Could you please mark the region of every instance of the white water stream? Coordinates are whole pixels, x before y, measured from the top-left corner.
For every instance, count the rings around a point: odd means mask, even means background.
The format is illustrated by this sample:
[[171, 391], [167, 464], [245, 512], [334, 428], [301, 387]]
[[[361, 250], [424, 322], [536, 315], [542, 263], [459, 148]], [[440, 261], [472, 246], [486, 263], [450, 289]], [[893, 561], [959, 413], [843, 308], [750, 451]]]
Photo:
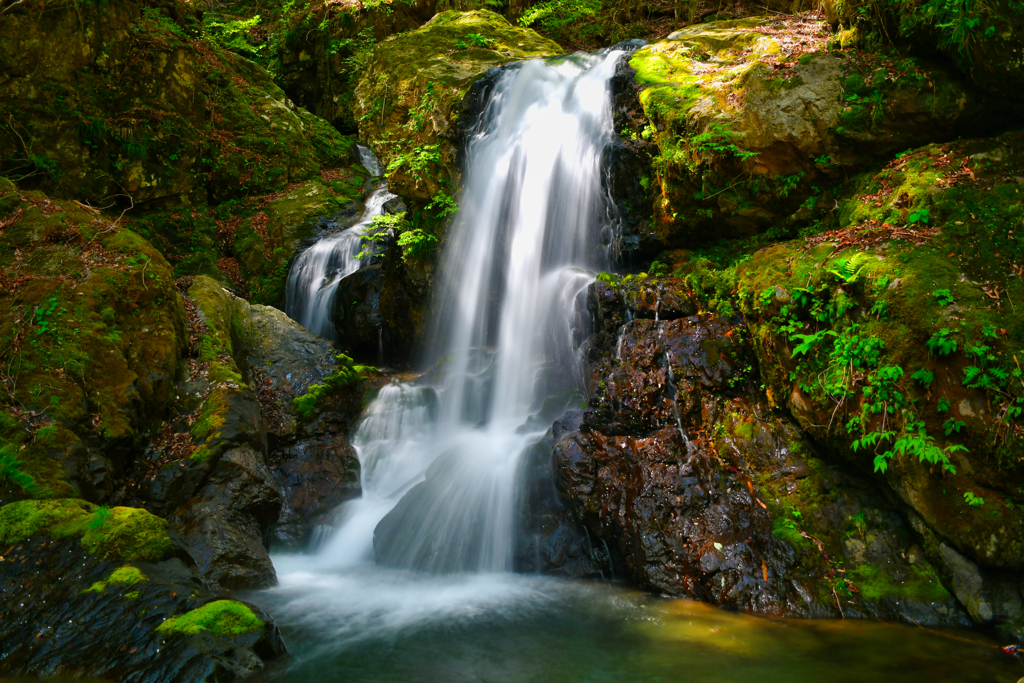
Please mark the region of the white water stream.
[[[394, 196], [383, 183], [366, 199], [364, 212], [356, 225], [321, 239], [299, 254], [289, 273], [286, 289], [286, 314], [312, 332], [329, 339], [336, 339], [335, 325], [331, 315], [332, 302], [339, 283], [345, 277], [359, 270], [367, 261], [358, 257], [366, 246], [363, 237], [375, 217], [382, 215], [384, 204]], [[379, 176], [380, 168], [377, 160], [367, 148], [359, 146], [360, 160], [373, 177]]]

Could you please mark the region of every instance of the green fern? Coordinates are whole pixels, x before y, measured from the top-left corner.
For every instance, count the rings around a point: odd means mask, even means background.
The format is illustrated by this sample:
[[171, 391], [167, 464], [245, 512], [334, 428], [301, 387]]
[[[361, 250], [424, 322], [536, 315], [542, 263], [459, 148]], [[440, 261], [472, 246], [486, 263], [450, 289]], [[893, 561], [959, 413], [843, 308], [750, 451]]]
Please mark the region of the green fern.
[[870, 255], [866, 252], [858, 252], [848, 259], [841, 258], [835, 260], [827, 272], [833, 275], [846, 284], [854, 284], [859, 281], [865, 272]]

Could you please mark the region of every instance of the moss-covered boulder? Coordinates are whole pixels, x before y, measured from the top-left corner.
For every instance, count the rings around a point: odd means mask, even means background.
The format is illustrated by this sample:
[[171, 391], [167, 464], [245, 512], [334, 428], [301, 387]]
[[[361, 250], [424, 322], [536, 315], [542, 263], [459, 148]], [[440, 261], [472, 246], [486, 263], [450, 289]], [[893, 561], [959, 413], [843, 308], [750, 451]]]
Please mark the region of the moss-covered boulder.
[[368, 174], [362, 166], [347, 168], [340, 178], [334, 180], [330, 185], [318, 178], [291, 188], [286, 192], [266, 198], [252, 215], [242, 221], [236, 230], [231, 249], [240, 266], [241, 289], [253, 303], [284, 305], [287, 278], [291, 261], [303, 245], [322, 232], [350, 227], [358, 221], [362, 212], [362, 193], [360, 189]]
[[842, 459], [878, 481], [899, 504], [921, 542], [921, 549], [977, 622], [1000, 624], [1012, 633], [1022, 621], [1019, 575], [1024, 567], [1024, 547], [1017, 531], [1024, 522], [1024, 464], [1021, 460], [1024, 407], [1024, 377], [1018, 362], [1024, 354], [1024, 326], [1015, 306], [1024, 295], [1019, 275], [1024, 256], [1019, 239], [1024, 170], [1019, 133], [988, 139], [932, 145], [903, 154], [880, 172], [855, 177], [844, 186], [834, 212], [836, 229], [803, 239], [776, 244], [739, 258], [724, 251], [707, 253], [720, 260], [717, 270], [710, 261], [688, 257], [680, 270], [701, 292], [705, 307], [745, 317], [769, 402], [788, 410], [822, 451]]
[[714, 236], [743, 236], [806, 217], [829, 186], [846, 175], [910, 147], [954, 137], [977, 111], [980, 101], [953, 71], [917, 59], [885, 56], [856, 49], [830, 50], [826, 24], [802, 17], [715, 22], [686, 28], [636, 52], [630, 61], [642, 90], [639, 96], [648, 120], [646, 129], [633, 133], [656, 143], [659, 153], [652, 164], [660, 191], [655, 207], [657, 233], [669, 246], [681, 246]]
[[391, 190], [412, 200], [427, 201], [441, 192], [453, 196], [458, 180], [458, 126], [464, 98], [472, 84], [491, 68], [514, 61], [556, 55], [563, 52], [562, 48], [531, 30], [514, 27], [502, 17], [486, 9], [467, 12], [448, 11], [440, 13], [419, 29], [392, 36], [375, 47], [357, 85], [354, 109], [361, 138], [367, 142], [384, 166]]
[[0, 338], [2, 361], [3, 406], [0, 415], [0, 500], [78, 496], [97, 502], [107, 500], [135, 453], [161, 419], [173, 399], [177, 365], [186, 341], [181, 303], [168, 263], [150, 243], [98, 212], [73, 201], [56, 201], [36, 192], [22, 191], [0, 178]]
[[293, 105], [261, 67], [221, 48], [202, 34], [196, 11], [190, 5], [166, 0], [120, 3], [51, 2], [18, 4], [0, 17], [0, 70], [8, 75], [0, 86], [0, 172], [56, 196], [74, 198], [102, 207], [114, 202], [123, 207], [169, 201], [185, 206], [283, 189], [287, 183], [308, 179], [323, 166], [339, 165], [350, 153], [350, 143], [324, 121]]

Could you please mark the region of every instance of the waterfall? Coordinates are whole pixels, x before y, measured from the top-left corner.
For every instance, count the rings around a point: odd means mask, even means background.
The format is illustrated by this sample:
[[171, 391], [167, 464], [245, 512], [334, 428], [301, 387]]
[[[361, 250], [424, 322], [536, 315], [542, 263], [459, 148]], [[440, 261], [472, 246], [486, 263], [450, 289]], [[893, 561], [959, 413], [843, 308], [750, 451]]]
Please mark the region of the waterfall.
[[[387, 185], [380, 181], [380, 185], [373, 190], [365, 203], [365, 209], [358, 223], [347, 229], [325, 236], [300, 253], [290, 269], [286, 287], [286, 314], [312, 332], [329, 339], [336, 339], [335, 326], [330, 314], [334, 295], [341, 280], [359, 269], [367, 260], [359, 256], [366, 247], [363, 236], [375, 217], [382, 215], [385, 203], [396, 196], [388, 191]], [[379, 176], [380, 168], [377, 160], [367, 148], [358, 146], [361, 162], [373, 177]]]
[[381, 389], [352, 440], [360, 456], [363, 496], [343, 509], [339, 529], [314, 562], [331, 567], [355, 564], [375, 558], [379, 564], [443, 573], [462, 571], [491, 572], [512, 570], [518, 461], [570, 401], [580, 401], [587, 391], [581, 344], [586, 336], [585, 292], [596, 269], [607, 265], [600, 235], [607, 212], [601, 181], [601, 157], [613, 134], [608, 84], [622, 52], [523, 62], [503, 69], [466, 148], [463, 191], [441, 260], [428, 348], [437, 365], [422, 385], [394, 383]]

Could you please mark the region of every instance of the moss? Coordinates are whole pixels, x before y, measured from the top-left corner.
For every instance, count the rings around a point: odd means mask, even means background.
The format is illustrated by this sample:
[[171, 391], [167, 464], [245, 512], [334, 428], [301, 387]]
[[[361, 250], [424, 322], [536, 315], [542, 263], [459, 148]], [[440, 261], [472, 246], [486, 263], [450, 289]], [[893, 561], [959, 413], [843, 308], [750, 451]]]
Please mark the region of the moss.
[[864, 564], [847, 571], [863, 597], [870, 600], [877, 600], [890, 598], [901, 599], [908, 599], [918, 602], [933, 602], [944, 603], [951, 600], [951, 596], [934, 573], [913, 565], [907, 579], [902, 583], [895, 583], [889, 575], [876, 565]]
[[181, 615], [170, 618], [157, 627], [156, 632], [165, 635], [179, 634], [184, 635], [196, 635], [206, 632], [218, 637], [227, 638], [259, 631], [264, 627], [264, 622], [257, 617], [248, 606], [240, 602], [229, 600], [218, 600]]
[[15, 502], [0, 508], [0, 543], [9, 545], [42, 535], [53, 538], [78, 537], [86, 551], [114, 561], [161, 561], [173, 554], [173, 545], [168, 534], [168, 522], [142, 509], [121, 507], [107, 508], [76, 499], [48, 500]]
[[337, 369], [330, 375], [324, 378], [323, 383], [309, 386], [307, 393], [293, 399], [292, 404], [301, 420], [311, 420], [319, 404], [326, 396], [351, 387], [357, 387], [363, 382], [365, 375], [377, 372], [376, 368], [369, 366], [355, 365], [353, 359], [343, 354], [337, 354], [334, 359], [339, 363]]
[[105, 591], [108, 587], [117, 585], [128, 587], [133, 586], [148, 579], [143, 572], [139, 569], [130, 565], [125, 565], [113, 571], [106, 579], [95, 582], [89, 588], [84, 590], [83, 593], [88, 593], [92, 592], [99, 593]]

